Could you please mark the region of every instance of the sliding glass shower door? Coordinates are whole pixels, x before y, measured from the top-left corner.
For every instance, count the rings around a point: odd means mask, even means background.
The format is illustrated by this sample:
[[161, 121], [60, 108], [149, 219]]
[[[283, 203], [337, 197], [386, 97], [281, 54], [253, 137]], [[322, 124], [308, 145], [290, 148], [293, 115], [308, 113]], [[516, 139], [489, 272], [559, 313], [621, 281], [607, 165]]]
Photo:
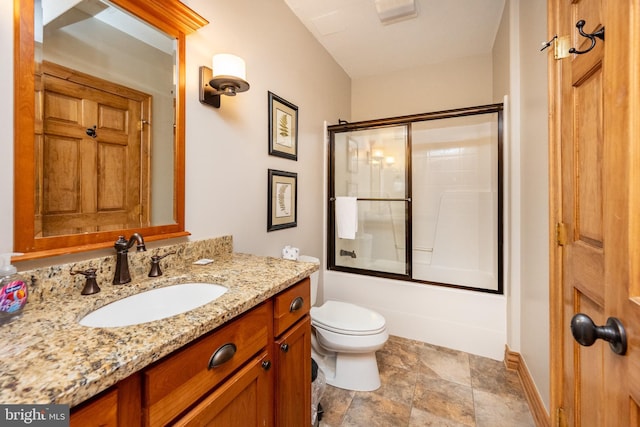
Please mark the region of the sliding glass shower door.
[[328, 267], [335, 270], [428, 283], [502, 293], [502, 104], [491, 105], [404, 117], [338, 125], [329, 127], [330, 141], [328, 249]]
[[412, 141], [413, 223], [412, 274], [413, 279], [498, 291], [498, 165], [498, 126], [497, 113], [418, 122], [413, 124]]
[[[335, 135], [334, 144], [333, 192], [330, 202], [336, 217], [333, 233], [335, 243], [333, 257], [336, 266], [368, 270], [392, 274], [409, 275], [406, 248], [406, 240], [408, 221], [407, 152], [409, 144], [409, 125], [401, 125], [359, 130]], [[342, 223], [355, 223], [355, 233], [343, 233]]]

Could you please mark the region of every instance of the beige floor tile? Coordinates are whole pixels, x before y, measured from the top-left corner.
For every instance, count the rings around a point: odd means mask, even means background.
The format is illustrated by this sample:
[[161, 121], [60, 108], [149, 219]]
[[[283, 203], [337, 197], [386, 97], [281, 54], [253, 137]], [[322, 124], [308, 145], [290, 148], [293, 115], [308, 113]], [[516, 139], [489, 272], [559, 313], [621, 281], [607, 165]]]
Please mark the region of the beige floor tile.
[[458, 383], [467, 386], [471, 386], [471, 381], [469, 359], [469, 355], [463, 352], [444, 348], [428, 344], [424, 344], [419, 351], [419, 372], [431, 376]]
[[329, 386], [327, 385], [320, 401], [324, 411], [321, 426], [324, 427], [340, 427], [353, 398], [356, 392]]
[[419, 353], [423, 344], [417, 341], [407, 339], [393, 336], [390, 336], [389, 339], [383, 348], [376, 353], [376, 355], [379, 365], [386, 365], [418, 372], [419, 360]]
[[392, 336], [382, 350], [376, 352], [381, 378], [381, 388], [372, 392], [355, 392], [327, 386], [321, 401], [324, 411], [320, 427], [417, 427], [421, 426], [456, 427], [535, 427], [517, 373], [507, 370], [502, 362], [407, 339]]
[[488, 392], [480, 390], [474, 390], [475, 412], [477, 427], [535, 427], [535, 423], [525, 400], [511, 397], [498, 396]]
[[[371, 392], [382, 398], [392, 400], [409, 405], [411, 405], [418, 374], [417, 372], [391, 366], [383, 365], [379, 366], [380, 371], [381, 385], [377, 391]], [[356, 395], [365, 394], [367, 392], [357, 392]]]
[[413, 401], [413, 407], [427, 411], [442, 418], [453, 421], [466, 426], [474, 426], [474, 408], [472, 387], [424, 375], [417, 383]]
[[362, 393], [355, 396], [342, 424], [343, 427], [358, 427], [362, 426], [373, 427], [408, 426], [411, 409], [411, 405], [383, 398], [373, 393]]
[[426, 411], [413, 407], [411, 413], [411, 415], [409, 423], [409, 427], [468, 427], [464, 424], [458, 423], [454, 421], [448, 420]]
[[524, 394], [517, 372], [507, 370], [502, 362], [474, 355], [469, 355], [470, 361], [472, 388], [489, 392], [504, 397], [512, 397], [524, 399]]

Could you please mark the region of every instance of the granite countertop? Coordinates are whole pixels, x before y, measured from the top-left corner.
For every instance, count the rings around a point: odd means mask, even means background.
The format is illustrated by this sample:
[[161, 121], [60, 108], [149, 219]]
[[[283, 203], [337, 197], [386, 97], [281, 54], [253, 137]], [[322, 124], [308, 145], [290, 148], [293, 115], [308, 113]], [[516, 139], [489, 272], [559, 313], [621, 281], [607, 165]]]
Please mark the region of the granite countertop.
[[[102, 292], [84, 297], [79, 292], [50, 296], [43, 302], [29, 301], [21, 318], [0, 327], [0, 401], [4, 404], [40, 404], [55, 403], [76, 405], [246, 311], [318, 270], [317, 264], [243, 254], [228, 254], [205, 266], [195, 265], [164, 272], [164, 276], [136, 281], [123, 285], [100, 284]], [[149, 289], [188, 281], [216, 283], [226, 286], [229, 290], [219, 298], [194, 310], [168, 318], [134, 326], [107, 328], [92, 328], [79, 325], [78, 320], [91, 311], [116, 300]]]

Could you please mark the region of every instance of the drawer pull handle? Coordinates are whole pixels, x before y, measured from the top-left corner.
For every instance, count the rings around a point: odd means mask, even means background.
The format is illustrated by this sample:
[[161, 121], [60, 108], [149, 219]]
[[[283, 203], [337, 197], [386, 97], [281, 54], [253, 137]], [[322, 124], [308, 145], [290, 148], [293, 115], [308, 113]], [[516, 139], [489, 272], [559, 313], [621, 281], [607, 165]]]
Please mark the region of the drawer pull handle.
[[271, 362], [267, 360], [262, 362], [262, 368], [266, 371], [268, 371], [269, 370], [271, 366]]
[[237, 350], [235, 344], [231, 343], [227, 343], [218, 348], [212, 355], [209, 361], [208, 369], [212, 369], [217, 367], [225, 363], [231, 359], [235, 354]]
[[292, 312], [294, 312], [302, 308], [304, 304], [304, 299], [301, 297], [296, 297], [292, 302], [290, 305], [289, 311]]
[[283, 343], [280, 347], [281, 351], [285, 352], [286, 354], [289, 350], [289, 345], [285, 343]]

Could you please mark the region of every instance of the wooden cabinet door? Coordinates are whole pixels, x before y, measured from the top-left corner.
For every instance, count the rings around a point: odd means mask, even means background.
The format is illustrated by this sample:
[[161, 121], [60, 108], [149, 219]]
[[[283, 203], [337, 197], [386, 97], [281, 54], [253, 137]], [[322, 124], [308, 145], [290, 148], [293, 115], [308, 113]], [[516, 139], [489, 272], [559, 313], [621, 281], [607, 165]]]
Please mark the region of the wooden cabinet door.
[[179, 420], [171, 425], [176, 426], [240, 427], [269, 427], [273, 425], [273, 393], [273, 371], [268, 351], [255, 358]]
[[310, 339], [311, 329], [310, 318], [307, 314], [304, 318], [277, 339], [275, 348], [276, 374], [275, 394], [276, 404], [276, 417], [275, 426], [280, 427], [292, 427], [307, 426], [311, 424], [311, 343]]
[[70, 427], [118, 427], [118, 421], [117, 413], [118, 393], [117, 389], [113, 389], [96, 399], [89, 402], [71, 414], [70, 423]]
[[76, 407], [72, 408], [70, 418], [70, 427], [133, 427], [141, 425], [140, 375], [134, 374], [118, 383], [97, 396], [87, 401]]

